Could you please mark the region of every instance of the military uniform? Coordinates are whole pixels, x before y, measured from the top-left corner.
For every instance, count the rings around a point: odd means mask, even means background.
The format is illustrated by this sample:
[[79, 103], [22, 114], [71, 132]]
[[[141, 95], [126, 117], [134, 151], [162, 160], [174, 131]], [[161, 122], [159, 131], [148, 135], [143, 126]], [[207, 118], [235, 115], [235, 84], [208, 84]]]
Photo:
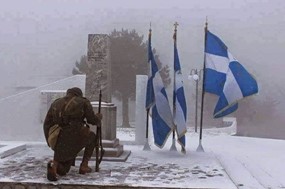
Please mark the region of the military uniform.
[[82, 91], [78, 88], [72, 88], [67, 91], [67, 95], [54, 101], [48, 111], [44, 123], [44, 127], [43, 127], [46, 140], [48, 141], [49, 130], [53, 125], [58, 124], [61, 128], [54, 150], [54, 161], [59, 162], [57, 173], [62, 175], [66, 174], [69, 170], [72, 163], [75, 159], [78, 153], [85, 147], [84, 155], [82, 160], [88, 162], [91, 157], [96, 144], [96, 135], [89, 128], [85, 126], [85, 122], [93, 125], [97, 125], [101, 120], [95, 115], [90, 101], [82, 96]]

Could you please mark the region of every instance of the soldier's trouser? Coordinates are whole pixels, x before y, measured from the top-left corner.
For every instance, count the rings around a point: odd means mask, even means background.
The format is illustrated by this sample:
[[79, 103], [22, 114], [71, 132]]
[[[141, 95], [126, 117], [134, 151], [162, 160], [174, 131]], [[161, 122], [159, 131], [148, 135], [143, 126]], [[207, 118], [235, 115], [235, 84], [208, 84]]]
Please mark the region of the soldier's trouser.
[[88, 138], [88, 141], [86, 146], [85, 147], [83, 158], [83, 161], [88, 161], [90, 160], [96, 145], [97, 145], [96, 142], [97, 141], [96, 138], [96, 134], [94, 132], [90, 131]]
[[[90, 131], [88, 136], [87, 143], [85, 147], [84, 153], [83, 157], [82, 162], [88, 162], [90, 160], [93, 153], [94, 149], [97, 144], [96, 143], [96, 134], [94, 132]], [[66, 175], [69, 171], [72, 165], [74, 165], [75, 159], [74, 159], [63, 162], [58, 162], [57, 170], [57, 174], [62, 175], [60, 176]]]

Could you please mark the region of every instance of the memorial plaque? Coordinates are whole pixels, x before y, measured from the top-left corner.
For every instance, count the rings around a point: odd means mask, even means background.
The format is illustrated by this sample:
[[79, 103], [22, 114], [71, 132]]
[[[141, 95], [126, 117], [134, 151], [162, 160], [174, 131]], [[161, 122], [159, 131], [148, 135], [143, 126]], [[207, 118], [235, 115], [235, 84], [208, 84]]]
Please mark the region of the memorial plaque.
[[110, 49], [110, 40], [108, 34], [88, 34], [88, 50], [87, 55], [88, 59], [88, 63], [91, 68], [95, 68], [95, 72], [87, 74], [86, 83], [86, 96], [92, 101], [99, 101], [99, 90], [102, 89], [102, 101], [107, 102], [111, 102], [111, 72]]

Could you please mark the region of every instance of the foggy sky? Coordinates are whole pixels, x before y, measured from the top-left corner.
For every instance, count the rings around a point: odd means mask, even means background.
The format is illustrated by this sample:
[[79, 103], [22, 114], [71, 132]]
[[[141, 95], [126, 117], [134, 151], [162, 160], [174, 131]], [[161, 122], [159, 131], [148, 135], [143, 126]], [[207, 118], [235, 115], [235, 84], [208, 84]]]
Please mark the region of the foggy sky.
[[284, 76], [283, 60], [285, 40], [285, 1], [281, 0], [270, 1], [266, 0], [217, 0], [185, 1], [158, 0], [154, 1], [114, 0], [101, 1], [97, 0], [52, 0], [48, 1], [40, 0], [12, 0], [8, 1], [0, 0], [0, 57], [1, 73], [0, 98], [7, 86], [14, 86], [29, 85], [39, 77], [55, 77], [71, 75], [71, 71], [74, 66], [75, 61], [80, 59], [80, 56], [87, 53], [87, 34], [92, 33], [109, 33], [115, 28], [136, 29], [140, 35], [147, 36], [150, 22], [153, 30], [152, 44], [157, 50], [163, 63], [173, 67], [173, 25], [176, 20], [179, 24], [178, 29], [178, 49], [183, 73], [186, 85], [186, 92], [194, 85], [186, 78], [192, 68], [202, 68], [203, 60], [204, 28], [206, 17], [208, 17], [209, 29], [223, 40], [235, 57], [256, 77], [260, 87], [260, 94], [269, 93], [272, 89], [282, 87], [279, 91], [280, 98], [285, 91], [283, 86]]

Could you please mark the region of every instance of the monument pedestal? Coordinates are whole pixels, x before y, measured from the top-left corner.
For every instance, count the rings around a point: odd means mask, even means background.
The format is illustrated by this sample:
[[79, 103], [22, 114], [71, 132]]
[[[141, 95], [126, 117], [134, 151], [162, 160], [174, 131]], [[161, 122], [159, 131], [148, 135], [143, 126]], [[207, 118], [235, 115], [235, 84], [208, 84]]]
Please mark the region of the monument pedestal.
[[[123, 145], [121, 145], [119, 140], [116, 136], [116, 111], [117, 107], [112, 103], [108, 103], [102, 102], [101, 105], [101, 112], [103, 116], [101, 129], [102, 135], [102, 144], [105, 151], [105, 152], [104, 156], [102, 160], [105, 161], [126, 161], [129, 155], [130, 155], [130, 151], [124, 151]], [[99, 104], [98, 102], [91, 102], [94, 112], [95, 113], [97, 113]], [[96, 158], [96, 153], [94, 149], [94, 151], [91, 160], [95, 160]], [[96, 127], [91, 126], [90, 128], [95, 134], [96, 132]], [[79, 154], [79, 159], [81, 159], [83, 155], [83, 151], [82, 150]]]

